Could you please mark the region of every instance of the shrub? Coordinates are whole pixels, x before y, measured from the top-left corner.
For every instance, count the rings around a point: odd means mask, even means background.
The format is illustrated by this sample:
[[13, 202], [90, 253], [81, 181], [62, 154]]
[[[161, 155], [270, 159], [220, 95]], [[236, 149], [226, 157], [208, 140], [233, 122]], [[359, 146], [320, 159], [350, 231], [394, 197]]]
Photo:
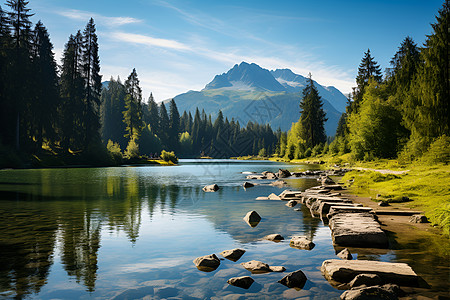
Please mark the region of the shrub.
[[118, 164], [121, 163], [123, 157], [120, 146], [118, 143], [115, 143], [110, 140], [108, 140], [107, 147], [108, 152], [110, 156], [113, 160], [115, 162]]
[[137, 143], [135, 138], [134, 138], [129, 141], [129, 142], [125, 152], [124, 155], [126, 158], [131, 160], [133, 159], [137, 159], [140, 157], [139, 150], [139, 146]]
[[312, 153], [312, 152], [311, 148], [307, 148], [309, 149], [306, 149], [304, 156], [305, 154], [305, 157], [310, 157]]
[[175, 164], [178, 163], [178, 159], [173, 151], [169, 152], [162, 150], [161, 155], [161, 157], [164, 161], [169, 162], [169, 161], [175, 163]]
[[450, 137], [443, 135], [434, 141], [430, 146], [428, 150], [424, 154], [421, 159], [424, 163], [433, 164], [440, 163], [449, 164], [450, 160]]
[[265, 148], [263, 148], [259, 150], [258, 156], [261, 157], [265, 157], [267, 156], [267, 152]]

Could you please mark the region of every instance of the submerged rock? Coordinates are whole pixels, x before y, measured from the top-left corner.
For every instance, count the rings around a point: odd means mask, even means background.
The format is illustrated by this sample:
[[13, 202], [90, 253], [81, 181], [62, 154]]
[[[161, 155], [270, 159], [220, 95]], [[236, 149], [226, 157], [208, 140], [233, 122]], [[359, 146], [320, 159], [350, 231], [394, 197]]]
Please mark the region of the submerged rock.
[[203, 186], [203, 191], [208, 192], [215, 192], [220, 189], [218, 185], [216, 184], [211, 184], [213, 185], [208, 185], [204, 187]]
[[306, 283], [307, 279], [305, 275], [301, 270], [297, 270], [288, 274], [279, 281], [278, 282], [290, 288], [297, 288], [302, 289]]
[[254, 281], [251, 277], [247, 276], [242, 276], [240, 277], [236, 277], [228, 279], [227, 283], [234, 286], [242, 288], [247, 289], [252, 285]]
[[300, 249], [309, 250], [313, 249], [315, 246], [315, 244], [305, 236], [292, 236], [290, 243], [290, 246], [294, 248]]
[[255, 185], [253, 183], [249, 182], [244, 182], [243, 185], [244, 188], [254, 187]]
[[260, 215], [255, 211], [251, 211], [250, 212], [249, 211], [243, 219], [249, 226], [253, 227], [257, 226], [261, 219]]
[[216, 270], [219, 266], [220, 265], [220, 261], [218, 257], [214, 254], [210, 254], [212, 255], [206, 255], [201, 257], [197, 257], [197, 258], [193, 260], [194, 264], [196, 265], [199, 270], [203, 271], [208, 272]]
[[337, 254], [338, 257], [345, 260], [351, 260], [353, 259], [352, 255], [348, 249], [346, 248], [344, 249]]
[[227, 250], [226, 250], [220, 253], [222, 256], [230, 260], [235, 262], [241, 258], [242, 256], [246, 251], [243, 249], [235, 248], [237, 249]]
[[293, 207], [297, 205], [299, 203], [295, 200], [292, 200], [288, 201], [285, 205], [289, 207]]
[[269, 266], [269, 265], [260, 261], [252, 260], [251, 261], [243, 263], [241, 263], [242, 266], [249, 271], [253, 273], [265, 273], [270, 272], [272, 271]]
[[278, 242], [285, 239], [284, 238], [284, 237], [279, 234], [269, 234], [271, 235], [267, 235], [264, 237], [262, 238], [264, 239], [276, 242]]

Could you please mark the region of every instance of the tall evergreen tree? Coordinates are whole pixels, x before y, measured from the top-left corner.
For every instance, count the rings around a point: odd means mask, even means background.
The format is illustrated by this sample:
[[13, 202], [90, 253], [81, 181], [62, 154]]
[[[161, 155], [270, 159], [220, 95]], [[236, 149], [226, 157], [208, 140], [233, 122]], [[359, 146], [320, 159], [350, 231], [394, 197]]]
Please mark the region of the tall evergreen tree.
[[141, 109], [142, 93], [141, 89], [139, 85], [139, 80], [137, 76], [136, 69], [133, 69], [132, 73], [129, 76], [125, 82], [126, 95], [125, 100], [124, 122], [126, 125], [126, 132], [127, 132], [125, 136], [131, 140], [135, 138], [138, 138], [143, 127], [142, 120], [142, 113]]
[[11, 146], [13, 145], [15, 128], [14, 126], [15, 122], [15, 116], [14, 112], [16, 108], [11, 98], [12, 91], [11, 82], [11, 76], [12, 72], [11, 69], [13, 65], [11, 58], [12, 41], [11, 32], [9, 26], [9, 21], [6, 14], [0, 6], [0, 84], [0, 107], [2, 108], [0, 111], [0, 143]]
[[148, 114], [149, 116], [148, 125], [150, 125], [151, 130], [154, 134], [159, 135], [159, 113], [158, 106], [153, 97], [152, 93], [151, 92], [148, 101], [148, 105], [147, 103], [149, 113]]
[[98, 52], [99, 48], [95, 25], [93, 18], [91, 18], [85, 28], [82, 39], [82, 49], [83, 75], [85, 91], [85, 100], [84, 98], [85, 106], [84, 114], [85, 140], [85, 148], [91, 143], [99, 142], [100, 116], [99, 117], [100, 97], [102, 88], [100, 70], [100, 62]]
[[179, 147], [178, 146], [179, 141], [180, 125], [180, 117], [178, 109], [174, 100], [175, 99], [171, 99], [169, 108], [170, 110], [169, 122], [170, 122], [169, 128], [170, 150], [177, 151]]
[[369, 48], [366, 53], [365, 52], [358, 69], [358, 74], [356, 80], [357, 86], [354, 90], [353, 95], [353, 101], [352, 110], [358, 111], [357, 110], [361, 101], [366, 87], [370, 78], [374, 78], [375, 81], [379, 83], [382, 81], [381, 68], [371, 55]]
[[159, 110], [159, 135], [158, 135], [161, 140], [162, 144], [167, 148], [171, 147], [170, 146], [169, 136], [170, 128], [170, 122], [168, 114], [165, 106], [163, 102], [161, 102]]
[[327, 119], [326, 120], [326, 115], [322, 107], [323, 105], [322, 101], [317, 89], [314, 84], [310, 73], [307, 81], [307, 85], [303, 91], [303, 97], [300, 103], [301, 114], [300, 121], [302, 128], [301, 136], [306, 142], [307, 147], [311, 148], [320, 143], [326, 142], [326, 137], [324, 127], [324, 123]]

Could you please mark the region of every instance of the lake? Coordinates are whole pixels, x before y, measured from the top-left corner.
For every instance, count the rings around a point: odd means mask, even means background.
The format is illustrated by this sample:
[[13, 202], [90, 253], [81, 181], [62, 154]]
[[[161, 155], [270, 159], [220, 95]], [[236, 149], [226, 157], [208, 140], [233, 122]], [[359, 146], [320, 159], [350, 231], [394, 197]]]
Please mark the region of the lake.
[[[325, 259], [336, 258], [329, 229], [320, 219], [311, 217], [308, 210], [295, 211], [279, 201], [256, 201], [256, 197], [280, 192], [284, 189], [267, 185], [244, 189], [245, 171], [277, 171], [280, 167], [292, 170], [315, 168], [310, 165], [291, 165], [266, 161], [208, 160], [180, 160], [179, 166], [163, 167], [155, 166], [65, 169], [0, 170], [0, 297], [11, 298], [54, 299], [170, 299], [240, 299], [282, 298], [337, 299], [342, 292], [331, 286], [321, 275], [320, 266]], [[442, 256], [418, 243], [395, 245], [395, 250], [361, 251], [357, 257], [361, 259], [407, 262], [428, 281], [433, 281], [433, 288], [439, 292], [448, 288], [449, 271], [448, 264], [442, 264]], [[192, 262], [196, 257], [220, 252], [240, 247], [247, 251], [238, 262], [222, 260], [218, 269], [212, 272], [201, 272]], [[284, 266], [287, 270], [283, 273], [251, 274], [239, 264], [251, 260], [259, 260], [273, 266]], [[302, 290], [290, 289], [276, 282], [286, 274], [299, 269], [306, 274], [308, 281]], [[291, 235], [305, 235], [313, 239], [316, 246], [310, 251], [288, 247]], [[256, 281], [248, 290], [227, 285], [228, 278], [249, 275]], [[287, 179], [293, 189], [304, 189], [317, 185], [316, 178]], [[256, 210], [263, 218], [254, 229], [241, 219], [251, 210]], [[263, 236], [278, 232], [287, 239], [279, 243], [262, 240]], [[221, 189], [214, 193], [203, 193], [202, 186], [217, 183]]]

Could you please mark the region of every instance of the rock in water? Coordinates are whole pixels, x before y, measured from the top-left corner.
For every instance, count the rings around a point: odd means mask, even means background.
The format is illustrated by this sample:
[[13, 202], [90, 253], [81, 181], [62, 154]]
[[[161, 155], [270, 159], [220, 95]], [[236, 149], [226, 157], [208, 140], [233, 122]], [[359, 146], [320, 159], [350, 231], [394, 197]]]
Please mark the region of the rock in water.
[[247, 188], [254, 187], [254, 184], [250, 182], [244, 182], [243, 185], [244, 188]]
[[235, 248], [237, 249], [227, 250], [226, 250], [220, 253], [222, 256], [230, 260], [235, 262], [241, 258], [242, 256], [246, 251], [243, 249]]
[[203, 186], [203, 191], [208, 192], [215, 192], [220, 189], [218, 185], [216, 184], [211, 184], [213, 185], [208, 185], [204, 187]]
[[210, 254], [212, 255], [207, 255], [200, 257], [198, 257], [193, 261], [199, 270], [203, 271], [208, 272], [216, 270], [219, 266], [220, 265], [220, 261], [218, 257], [214, 254]]
[[381, 277], [376, 274], [358, 274], [348, 285], [352, 288], [357, 287], [362, 285], [369, 286], [373, 286], [380, 285], [383, 283]]
[[270, 240], [271, 241], [278, 242], [285, 239], [284, 238], [284, 237], [279, 234], [271, 234], [266, 236], [262, 239]]
[[279, 169], [278, 173], [276, 174], [278, 178], [283, 178], [290, 177], [291, 175], [290, 171], [289, 171], [285, 169]]
[[268, 197], [269, 200], [282, 200], [280, 199], [282, 198], [277, 195], [273, 193], [271, 193]]
[[243, 276], [241, 277], [236, 277], [228, 279], [227, 283], [234, 286], [242, 288], [247, 289], [252, 285], [254, 281], [251, 277], [247, 276]]
[[288, 201], [285, 205], [289, 207], [293, 207], [297, 205], [298, 203], [298, 202], [294, 200], [289, 200], [291, 201]]
[[394, 292], [387, 290], [382, 287], [376, 286], [368, 287], [345, 291], [340, 297], [341, 300], [361, 300], [368, 299], [366, 300], [372, 299], [393, 300], [397, 300], [398, 296]]
[[243, 263], [241, 263], [242, 266], [249, 271], [253, 273], [265, 273], [270, 272], [272, 271], [269, 266], [269, 265], [262, 262], [261, 261], [251, 260], [251, 261]]
[[294, 248], [307, 250], [311, 250], [314, 248], [315, 244], [305, 236], [292, 236], [290, 243], [290, 246]]
[[345, 260], [351, 260], [353, 259], [352, 255], [348, 249], [346, 248], [344, 249], [337, 254], [338, 257]]
[[261, 219], [260, 215], [255, 211], [251, 211], [249, 212], [248, 212], [244, 218], [245, 223], [246, 221], [249, 226], [253, 227], [257, 226]]
[[288, 274], [279, 281], [278, 282], [290, 288], [297, 288], [302, 289], [306, 283], [307, 279], [305, 275], [301, 270], [297, 270]]
[[269, 266], [270, 270], [273, 272], [284, 272], [286, 270], [285, 267], [281, 266]]

